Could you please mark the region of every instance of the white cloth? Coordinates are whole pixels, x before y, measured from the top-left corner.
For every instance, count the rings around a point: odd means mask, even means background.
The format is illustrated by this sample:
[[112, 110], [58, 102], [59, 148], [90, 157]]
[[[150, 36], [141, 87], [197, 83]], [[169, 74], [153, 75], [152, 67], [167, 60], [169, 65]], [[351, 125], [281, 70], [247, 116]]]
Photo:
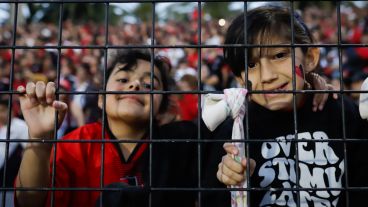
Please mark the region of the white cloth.
[[[11, 122], [10, 135], [10, 140], [19, 139], [28, 140], [28, 128], [26, 124], [23, 120], [16, 118], [12, 118]], [[0, 168], [2, 168], [4, 164], [5, 158], [6, 154], [5, 156], [6, 143], [4, 142], [0, 142]], [[13, 142], [9, 144], [8, 158], [9, 157], [10, 157], [19, 144], [20, 145], [24, 148], [25, 147], [27, 143], [25, 142]], [[1, 127], [0, 128], [0, 138], [1, 140], [5, 140], [7, 135], [7, 126], [3, 126]]]
[[[209, 94], [205, 95], [204, 100], [202, 111], [202, 118], [205, 124], [209, 130], [213, 131], [225, 120], [227, 116], [231, 115], [234, 120], [232, 134], [232, 140], [244, 140], [244, 136], [243, 119], [245, 114], [245, 110], [246, 98], [247, 90], [242, 88], [232, 88], [224, 90], [224, 94]], [[231, 191], [231, 203], [232, 207], [247, 207], [247, 191]], [[245, 157], [245, 146], [244, 142], [234, 142], [234, 145], [239, 149], [239, 154], [233, 158], [239, 162]], [[238, 187], [247, 188], [247, 183], [243, 181], [240, 185], [231, 187]]]
[[[363, 119], [368, 119], [368, 93], [360, 93], [359, 110], [360, 114]], [[368, 77], [363, 83], [361, 87], [361, 90], [364, 91], [368, 91]]]
[[191, 75], [197, 77], [197, 72], [194, 68], [188, 67], [184, 68], [179, 68], [175, 73], [174, 78], [176, 82], [180, 81], [181, 78], [185, 75]]
[[[79, 95], [74, 95], [73, 97], [73, 101], [78, 104], [79, 107], [83, 109], [86, 104], [86, 95], [84, 94], [77, 94]], [[78, 92], [83, 92], [87, 91], [87, 89], [89, 85], [90, 84], [86, 81], [82, 83], [76, 88], [77, 93]]]

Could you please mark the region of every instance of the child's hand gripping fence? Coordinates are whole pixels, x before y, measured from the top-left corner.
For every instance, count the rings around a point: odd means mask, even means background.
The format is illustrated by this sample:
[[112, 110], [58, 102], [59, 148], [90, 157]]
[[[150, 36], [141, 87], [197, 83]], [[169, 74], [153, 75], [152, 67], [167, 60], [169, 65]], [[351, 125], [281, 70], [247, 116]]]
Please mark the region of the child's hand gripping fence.
[[[218, 126], [225, 120], [227, 116], [231, 115], [234, 120], [232, 134], [232, 140], [244, 140], [244, 136], [243, 119], [245, 114], [245, 110], [246, 98], [247, 90], [242, 88], [233, 88], [229, 89], [225, 89], [223, 94], [207, 94], [204, 98], [204, 102], [202, 111], [202, 117], [204, 122], [208, 128], [212, 131]], [[247, 207], [247, 191], [231, 191], [231, 201], [232, 207]], [[236, 161], [240, 162], [245, 155], [245, 146], [244, 142], [235, 142], [234, 145], [238, 148], [239, 152], [234, 158]], [[247, 188], [247, 183], [248, 182], [244, 181], [237, 186], [230, 186], [233, 187], [238, 187]]]

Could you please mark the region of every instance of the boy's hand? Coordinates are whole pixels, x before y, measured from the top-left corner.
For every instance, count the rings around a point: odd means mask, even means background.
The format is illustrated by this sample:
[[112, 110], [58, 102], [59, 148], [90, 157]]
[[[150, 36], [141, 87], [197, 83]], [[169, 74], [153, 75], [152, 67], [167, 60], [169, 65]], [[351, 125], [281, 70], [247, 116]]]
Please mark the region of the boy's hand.
[[[224, 148], [228, 155], [224, 155], [220, 164], [218, 165], [217, 178], [219, 181], [227, 185], [237, 185], [239, 184], [246, 179], [246, 175], [245, 174], [247, 166], [247, 158], [243, 158], [240, 163], [234, 160], [233, 155], [237, 155], [238, 154], [238, 150], [233, 144], [229, 143], [225, 143]], [[250, 166], [250, 176], [252, 175], [255, 169], [256, 163], [253, 159], [249, 159], [250, 163], [249, 168]]]
[[[339, 90], [332, 85], [327, 83], [327, 81], [322, 77], [317, 74], [312, 72], [313, 73], [308, 73], [306, 78], [312, 85], [314, 89], [319, 90]], [[323, 110], [325, 104], [328, 98], [329, 94], [327, 93], [316, 93], [315, 95], [314, 93], [313, 104], [313, 111], [315, 112], [318, 110]], [[338, 99], [338, 95], [335, 93], [334, 92], [333, 97], [334, 99]]]
[[36, 84], [32, 82], [27, 83], [26, 89], [20, 85], [17, 89], [18, 92], [23, 93], [20, 97], [20, 103], [22, 112], [25, 120], [29, 128], [30, 138], [45, 139], [53, 139], [55, 117], [55, 110], [59, 111], [58, 116], [58, 120], [59, 126], [64, 118], [68, 107], [66, 103], [59, 101], [55, 100], [55, 83], [49, 81], [46, 86], [44, 82], [38, 81]]

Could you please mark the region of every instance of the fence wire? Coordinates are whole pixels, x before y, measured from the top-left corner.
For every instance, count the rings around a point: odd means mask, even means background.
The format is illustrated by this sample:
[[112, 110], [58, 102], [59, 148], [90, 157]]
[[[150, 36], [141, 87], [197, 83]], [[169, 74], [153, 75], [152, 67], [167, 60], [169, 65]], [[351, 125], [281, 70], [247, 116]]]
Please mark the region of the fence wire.
[[[203, 22], [202, 18], [197, 18], [196, 22], [197, 28], [196, 34], [197, 42], [193, 44], [184, 44], [164, 45], [156, 43], [157, 9], [157, 3], [181, 3], [186, 2], [196, 4], [195, 8], [199, 17], [203, 16], [203, 3], [211, 2], [215, 4], [222, 1], [209, 0], [205, 1], [162, 1], [150, 1], [140, 0], [132, 1], [110, 0], [103, 1], [97, 0], [82, 1], [74, 0], [10, 0], [1, 2], [13, 5], [12, 28], [11, 45], [0, 45], [0, 50], [11, 50], [9, 85], [9, 89], [0, 91], [0, 95], [8, 96], [7, 130], [6, 139], [1, 139], [0, 143], [5, 143], [5, 155], [3, 171], [3, 183], [0, 189], [2, 193], [2, 206], [9, 206], [5, 192], [26, 191], [51, 191], [51, 206], [55, 205], [54, 191], [99, 191], [102, 198], [102, 193], [106, 191], [120, 191], [122, 188], [107, 188], [104, 183], [104, 159], [106, 143], [149, 143], [149, 180], [147, 184], [150, 194], [149, 206], [151, 206], [151, 193], [158, 191], [182, 191], [197, 192], [198, 207], [202, 207], [202, 192], [209, 192], [234, 191], [234, 189], [205, 187], [202, 182], [203, 178], [203, 150], [203, 144], [210, 143], [220, 143], [229, 142], [227, 138], [216, 140], [202, 138], [203, 125], [201, 121], [201, 94], [216, 93], [221, 95], [222, 91], [214, 90], [203, 90], [202, 75], [202, 49], [244, 48], [245, 57], [247, 57], [248, 50], [255, 47], [288, 47], [292, 49], [292, 66], [295, 65], [295, 48], [312, 46], [310, 45], [295, 43], [294, 18], [291, 19], [291, 44], [248, 44], [246, 31], [243, 36], [245, 44], [221, 45], [203, 44], [202, 39], [203, 35], [202, 30]], [[105, 123], [107, 119], [105, 115], [107, 94], [150, 94], [150, 127], [148, 140], [111, 140], [105, 138], [105, 124], [102, 125], [102, 140], [67, 140], [59, 139], [56, 132], [53, 140], [33, 140], [11, 139], [11, 121], [14, 99], [19, 93], [13, 88], [16, 71], [16, 50], [55, 50], [57, 55], [56, 64], [56, 92], [57, 100], [62, 95], [102, 95], [103, 101], [101, 120]], [[196, 76], [198, 89], [182, 91], [170, 89], [166, 91], [156, 91], [151, 84], [150, 90], [145, 92], [111, 91], [106, 90], [106, 74], [109, 50], [122, 49], [130, 49], [133, 48], [147, 48], [154, 54], [161, 49], [193, 49], [198, 53], [197, 63], [198, 71]], [[57, 171], [56, 163], [57, 143], [101, 143], [101, 157], [100, 186], [95, 188], [77, 187], [78, 188], [69, 187], [65, 188], [55, 187], [55, 175]], [[9, 150], [10, 143], [30, 143], [32, 142], [52, 143], [54, 149], [53, 154], [53, 161], [50, 187], [23, 188], [16, 188], [6, 185]], [[151, 181], [155, 179], [152, 174], [152, 156], [152, 147], [152, 143], [195, 143], [197, 147], [197, 186], [193, 188], [171, 187], [154, 187]], [[185, 139], [163, 139], [157, 140], [153, 139], [154, 129], [153, 94], [163, 94], [167, 95], [176, 94], [198, 94], [197, 113], [198, 132], [197, 137]], [[63, 91], [60, 86], [60, 82], [63, 52], [68, 49], [77, 50], [89, 49], [102, 51], [103, 64], [102, 89], [88, 91]], [[36, 45], [30, 46], [17, 44], [17, 24], [19, 12], [18, 6], [24, 3], [54, 4], [59, 6], [58, 22], [56, 23], [58, 31], [56, 45]], [[109, 36], [110, 30], [110, 21], [111, 3], [128, 3], [145, 3], [150, 5], [151, 9], [150, 26], [150, 42], [146, 44], [138, 44], [116, 45], [110, 44]], [[69, 3], [84, 4], [104, 4], [103, 39], [100, 45], [63, 45], [63, 37], [64, 5]], [[345, 43], [342, 39], [341, 13], [342, 1], [335, 1], [337, 18], [337, 43], [315, 43], [312, 47], [333, 48], [338, 48], [338, 68], [340, 89], [328, 90], [296, 90], [296, 73], [293, 66], [293, 90], [289, 91], [273, 91], [272, 93], [288, 93], [293, 94], [293, 122], [295, 139], [289, 140], [295, 147], [295, 165], [299, 167], [299, 151], [298, 147], [300, 142], [326, 142], [325, 140], [298, 140], [298, 115], [296, 95], [301, 94], [336, 93], [343, 95], [354, 93], [368, 93], [357, 89], [345, 89], [343, 73], [343, 50], [347, 48], [353, 48], [368, 47], [368, 43]], [[356, 191], [367, 191], [368, 187], [351, 187], [348, 182], [347, 157], [346, 144], [351, 143], [366, 143], [368, 139], [358, 139], [354, 137], [347, 137], [346, 132], [345, 107], [343, 99], [341, 99], [342, 137], [337, 137], [329, 142], [343, 143], [344, 149], [344, 170], [345, 174], [344, 187], [340, 188], [318, 188], [314, 187], [308, 188], [301, 188], [299, 183], [300, 177], [299, 170], [296, 170], [296, 187], [286, 188], [274, 188], [273, 191], [326, 191], [340, 190], [345, 193], [347, 198]], [[248, 162], [252, 143], [266, 142], [271, 143], [279, 141], [274, 139], [258, 139], [254, 137], [250, 138], [249, 118], [245, 116], [246, 121], [245, 132]], [[252, 187], [249, 178], [247, 180], [249, 187], [244, 189], [240, 188], [235, 190], [254, 192], [271, 190], [267, 188]], [[243, 5], [244, 17], [246, 17], [249, 3], [254, 3], [262, 1], [240, 1]], [[270, 93], [269, 91], [251, 89], [246, 86], [249, 91], [249, 95]], [[295, 1], [284, 1], [292, 13], [293, 18], [295, 11]], [[154, 82], [154, 56], [151, 55], [151, 82]], [[297, 193], [297, 205], [301, 206], [300, 199], [300, 193]], [[244, 70], [246, 81], [249, 77], [248, 70]], [[53, 128], [57, 129], [60, 123], [56, 121]], [[244, 31], [248, 30], [246, 20], [244, 26]], [[244, 64], [248, 66], [248, 60], [244, 57]], [[346, 206], [350, 206], [349, 199], [346, 199]], [[103, 198], [98, 204], [103, 207]], [[246, 174], [248, 178], [250, 173], [249, 167]], [[252, 203], [248, 199], [248, 207]], [[59, 116], [56, 111], [55, 117]]]

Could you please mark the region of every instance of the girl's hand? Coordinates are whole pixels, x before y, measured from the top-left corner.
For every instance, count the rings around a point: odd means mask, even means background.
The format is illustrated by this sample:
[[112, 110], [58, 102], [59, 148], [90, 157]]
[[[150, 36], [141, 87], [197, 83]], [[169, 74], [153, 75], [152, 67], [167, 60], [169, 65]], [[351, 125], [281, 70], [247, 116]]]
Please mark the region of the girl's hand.
[[[228, 155], [224, 155], [221, 162], [218, 166], [217, 177], [218, 180], [226, 185], [237, 185], [239, 184], [246, 179], [246, 174], [245, 176], [246, 169], [248, 165], [247, 162], [247, 158], [243, 158], [240, 163], [234, 160], [233, 155], [237, 155], [238, 154], [238, 150], [233, 144], [229, 143], [225, 143], [224, 148]], [[255, 169], [256, 163], [253, 159], [249, 159], [250, 163], [249, 168], [250, 166], [250, 175], [252, 175]]]
[[[316, 73], [311, 72], [311, 73], [306, 74], [306, 78], [309, 83], [311, 83], [312, 87], [317, 90], [339, 90], [332, 85], [327, 83], [325, 79]], [[323, 110], [325, 104], [328, 98], [329, 94], [327, 93], [316, 93], [315, 95], [314, 93], [313, 104], [313, 111], [315, 112], [318, 110]], [[334, 99], [338, 99], [338, 94], [334, 93], [333, 96]]]
[[65, 116], [68, 107], [66, 103], [59, 101], [55, 100], [55, 82], [48, 82], [46, 86], [44, 82], [38, 81], [36, 84], [32, 82], [27, 83], [26, 88], [20, 85], [17, 89], [18, 92], [22, 93], [19, 98], [22, 112], [25, 120], [29, 128], [30, 138], [39, 139], [52, 139], [54, 132], [55, 114], [55, 110], [59, 111], [58, 116], [58, 122], [60, 126]]

